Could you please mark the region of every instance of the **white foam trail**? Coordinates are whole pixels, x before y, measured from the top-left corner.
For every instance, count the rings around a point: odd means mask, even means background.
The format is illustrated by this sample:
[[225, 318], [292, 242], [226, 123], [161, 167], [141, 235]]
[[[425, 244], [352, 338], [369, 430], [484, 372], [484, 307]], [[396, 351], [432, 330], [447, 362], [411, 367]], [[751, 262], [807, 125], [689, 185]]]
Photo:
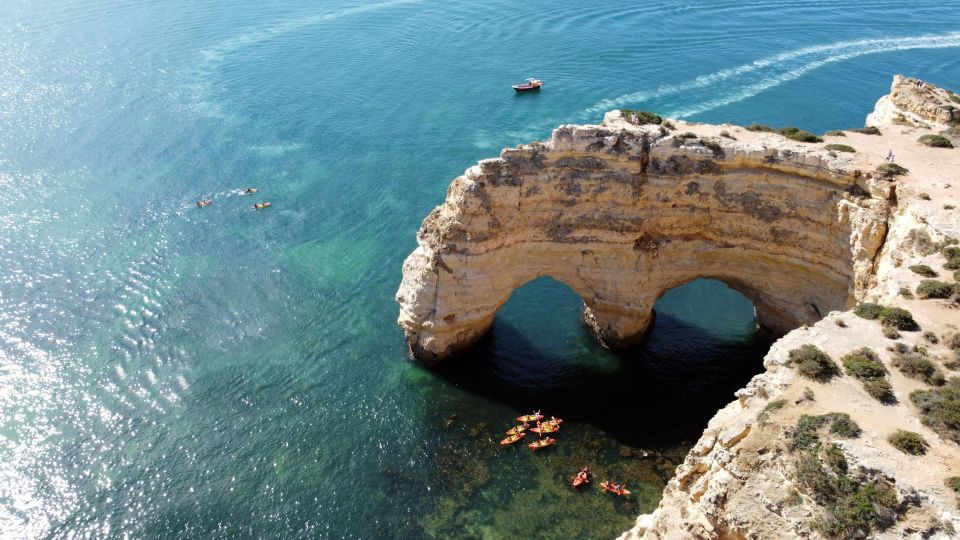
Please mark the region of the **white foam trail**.
[[960, 47], [960, 32], [941, 35], [931, 35], [894, 38], [857, 40], [804, 48], [764, 58], [739, 66], [722, 70], [682, 83], [664, 86], [652, 91], [642, 91], [600, 101], [583, 112], [582, 116], [593, 115], [628, 104], [640, 103], [653, 99], [681, 93], [696, 89], [709, 87], [717, 83], [765, 69], [779, 69], [806, 60], [806, 64], [775, 77], [768, 77], [758, 83], [749, 85], [727, 97], [690, 107], [670, 116], [679, 116], [699, 113], [745, 99], [765, 90], [794, 79], [826, 64], [869, 54], [915, 49]]
[[811, 71], [815, 70], [825, 65], [861, 56], [883, 52], [889, 52], [922, 48], [947, 48], [960, 47], [960, 34], [953, 43], [933, 44], [921, 46], [905, 46], [886, 48], [882, 50], [866, 50], [831, 56], [799, 67], [777, 76], [768, 78], [748, 86], [733, 94], [683, 109], [668, 112], [668, 116], [678, 118], [687, 117], [741, 101], [754, 96], [766, 90], [796, 79]]
[[390, 0], [385, 2], [340, 9], [330, 12], [292, 18], [252, 31], [229, 38], [209, 48], [200, 51], [201, 60], [187, 77], [190, 82], [186, 85], [193, 100], [189, 107], [197, 110], [206, 116], [219, 117], [226, 119], [231, 117], [217, 104], [208, 102], [210, 73], [216, 70], [226, 57], [244, 48], [268, 41], [281, 36], [330, 21], [370, 12], [378, 11], [404, 5], [419, 3], [423, 0]]
[[224, 56], [245, 47], [273, 39], [279, 36], [293, 32], [329, 21], [364, 13], [381, 10], [402, 5], [418, 3], [422, 0], [392, 0], [386, 2], [364, 5], [337, 10], [332, 12], [294, 18], [274, 24], [259, 30], [230, 38], [211, 48], [200, 52], [206, 61], [221, 62]]

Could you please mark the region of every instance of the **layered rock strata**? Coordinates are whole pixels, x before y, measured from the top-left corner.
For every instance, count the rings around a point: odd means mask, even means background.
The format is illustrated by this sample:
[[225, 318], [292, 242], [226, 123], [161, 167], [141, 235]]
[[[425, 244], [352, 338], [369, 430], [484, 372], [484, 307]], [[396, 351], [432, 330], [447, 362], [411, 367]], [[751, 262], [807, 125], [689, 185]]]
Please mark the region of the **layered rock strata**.
[[429, 214], [417, 235], [418, 247], [403, 264], [403, 280], [397, 295], [402, 326], [414, 357], [431, 364], [470, 346], [490, 328], [495, 314], [517, 287], [545, 275], [569, 285], [584, 301], [584, 317], [605, 345], [618, 348], [640, 340], [651, 321], [653, 304], [664, 292], [697, 278], [719, 278], [754, 302], [760, 324], [779, 334], [853, 304], [872, 284], [875, 257], [884, 240], [889, 189], [861, 172], [854, 158], [771, 134], [740, 132], [736, 140], [717, 126], [700, 126], [696, 134], [649, 125], [635, 126], [615, 111], [607, 114], [602, 125], [566, 125], [555, 130], [550, 140], [504, 150], [499, 158], [482, 161], [451, 183], [444, 203]]

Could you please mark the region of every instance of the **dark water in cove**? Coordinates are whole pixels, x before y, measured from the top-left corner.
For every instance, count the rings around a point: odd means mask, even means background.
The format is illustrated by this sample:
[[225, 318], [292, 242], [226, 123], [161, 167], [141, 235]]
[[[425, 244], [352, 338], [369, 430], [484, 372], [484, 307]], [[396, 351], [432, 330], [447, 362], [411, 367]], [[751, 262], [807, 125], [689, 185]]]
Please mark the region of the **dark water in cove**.
[[[754, 337], [750, 302], [717, 282], [697, 281], [664, 295], [650, 339], [635, 349], [614, 354], [598, 347], [580, 325], [580, 302], [566, 286], [543, 278], [516, 291], [485, 340], [459, 360], [431, 372], [406, 362], [393, 296], [421, 219], [442, 200], [448, 182], [472, 163], [518, 143], [544, 138], [560, 123], [599, 121], [603, 110], [627, 105], [701, 121], [795, 125], [814, 131], [859, 126], [896, 71], [960, 89], [960, 12], [944, 2], [526, 2], [353, 1], [6, 0], [0, 4], [0, 535], [12, 538], [82, 537], [273, 538], [609, 538], [630, 526], [638, 513], [654, 509], [664, 483], [712, 414], [759, 369], [766, 344]], [[497, 443], [513, 417], [535, 408], [566, 418], [557, 446], [535, 455], [522, 446], [503, 449]], [[569, 490], [569, 476], [585, 463], [604, 476], [627, 482], [636, 495], [628, 500]], [[534, 75], [547, 83], [540, 95], [515, 96], [508, 85]], [[260, 199], [274, 203], [267, 211], [250, 209]], [[213, 206], [197, 210], [194, 201], [210, 197]], [[261, 189], [254, 197], [240, 194], [250, 184]]]

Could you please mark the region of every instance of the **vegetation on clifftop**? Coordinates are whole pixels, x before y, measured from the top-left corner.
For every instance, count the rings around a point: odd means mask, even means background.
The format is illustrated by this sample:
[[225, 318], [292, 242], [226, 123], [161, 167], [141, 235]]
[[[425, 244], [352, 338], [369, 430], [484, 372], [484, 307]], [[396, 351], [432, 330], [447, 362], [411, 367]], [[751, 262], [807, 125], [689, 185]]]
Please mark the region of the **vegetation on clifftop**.
[[871, 531], [882, 531], [895, 523], [898, 516], [897, 495], [893, 485], [882, 477], [872, 478], [873, 473], [862, 469], [851, 475], [850, 466], [839, 444], [822, 441], [819, 430], [831, 421], [830, 432], [843, 436], [857, 436], [861, 431], [845, 413], [830, 413], [822, 416], [803, 415], [799, 420], [795, 428], [787, 431], [789, 450], [801, 452], [796, 462], [794, 473], [797, 484], [824, 510], [812, 520], [812, 527], [825, 536], [841, 538], [864, 537]]
[[919, 410], [923, 424], [931, 428], [941, 436], [956, 443], [960, 444], [960, 378], [954, 377], [949, 380], [945, 386], [928, 390], [916, 390], [910, 394], [910, 399]]
[[876, 168], [876, 172], [885, 177], [893, 177], [907, 174], [910, 170], [895, 163], [884, 163]]
[[647, 125], [651, 124], [658, 125], [662, 124], [663, 118], [659, 115], [648, 111], [628, 109], [620, 109], [621, 114], [625, 120], [634, 124], [641, 125]]
[[842, 144], [829, 144], [825, 146], [827, 150], [839, 152], [855, 153], [857, 151], [853, 147], [848, 145]]
[[790, 126], [778, 129], [762, 124], [752, 124], [744, 127], [749, 131], [777, 133], [789, 139], [801, 142], [813, 143], [818, 142], [823, 142], [822, 138], [812, 133]]
[[921, 136], [918, 140], [919, 143], [929, 147], [942, 148], [953, 148], [954, 146], [949, 139], [940, 135], [935, 135], [930, 134]]
[[866, 346], [844, 356], [842, 360], [846, 373], [861, 381], [865, 390], [870, 395], [879, 401], [888, 404], [895, 403], [896, 399], [891, 386], [886, 377], [888, 372], [877, 354]]
[[929, 445], [925, 439], [918, 433], [898, 429], [898, 430], [889, 436], [887, 440], [893, 446], [904, 453], [917, 456], [925, 454], [926, 450]]
[[809, 344], [805, 344], [798, 348], [791, 350], [789, 353], [788, 365], [793, 366], [802, 376], [819, 381], [824, 382], [828, 381], [841, 372], [835, 362], [824, 352], [815, 346]]

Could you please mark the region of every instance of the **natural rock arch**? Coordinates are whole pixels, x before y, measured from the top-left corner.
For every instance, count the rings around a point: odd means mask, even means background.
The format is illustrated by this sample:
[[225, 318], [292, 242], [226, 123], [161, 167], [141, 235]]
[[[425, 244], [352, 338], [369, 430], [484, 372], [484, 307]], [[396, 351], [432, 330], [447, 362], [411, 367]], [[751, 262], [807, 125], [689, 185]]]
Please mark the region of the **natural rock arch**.
[[690, 126], [699, 133], [674, 134], [658, 126], [632, 126], [616, 112], [608, 113], [603, 126], [562, 126], [549, 141], [504, 150], [499, 158], [480, 162], [451, 183], [445, 203], [432, 211], [418, 233], [418, 248], [405, 260], [398, 298], [401, 324], [414, 357], [428, 363], [451, 356], [481, 338], [513, 290], [545, 274], [571, 287], [584, 301], [586, 318], [604, 344], [616, 348], [637, 342], [650, 324], [653, 304], [664, 292], [697, 278], [717, 278], [743, 293], [756, 306], [759, 323], [777, 334], [818, 319], [825, 313], [850, 306], [873, 278], [873, 260], [884, 239], [889, 202], [884, 189], [859, 172], [855, 158], [833, 154], [816, 145], [793, 142], [778, 135], [740, 131], [740, 141], [718, 136], [718, 126]]

